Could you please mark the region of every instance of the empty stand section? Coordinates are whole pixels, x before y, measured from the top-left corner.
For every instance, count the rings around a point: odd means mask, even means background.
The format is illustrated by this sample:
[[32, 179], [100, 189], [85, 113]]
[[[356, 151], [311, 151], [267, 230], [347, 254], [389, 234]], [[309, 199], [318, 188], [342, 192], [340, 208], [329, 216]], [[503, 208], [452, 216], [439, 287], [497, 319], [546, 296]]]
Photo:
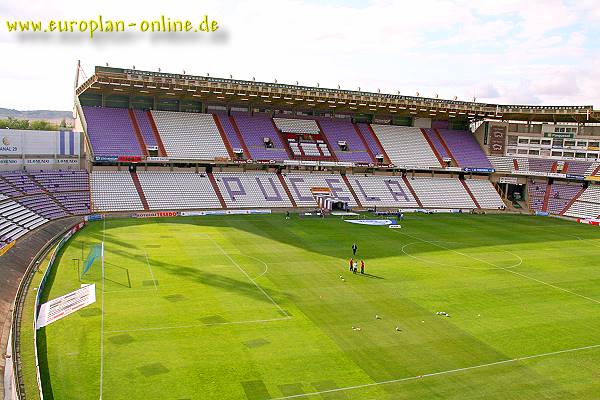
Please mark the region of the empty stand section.
[[385, 149], [392, 163], [399, 167], [412, 168], [425, 168], [440, 167], [440, 163], [419, 128], [387, 125], [371, 125], [375, 134]]
[[440, 136], [442, 141], [450, 152], [458, 167], [465, 168], [492, 168], [492, 166], [473, 134], [467, 131], [455, 130], [436, 129]]
[[324, 174], [314, 173], [310, 174], [294, 173], [283, 174], [287, 185], [294, 200], [298, 207], [316, 207], [316, 202], [310, 188], [329, 188], [332, 196], [340, 200], [345, 201], [351, 206], [357, 206], [356, 202], [353, 197], [349, 189], [339, 174]]
[[455, 178], [440, 178], [416, 177], [409, 180], [410, 184], [418, 197], [425, 208], [456, 209], [472, 209], [477, 207], [461, 183], [459, 179]]
[[409, 190], [413, 196], [415, 200], [420, 208], [423, 208], [423, 204], [418, 197], [415, 191], [410, 182], [410, 181], [406, 175], [402, 175], [404, 176], [402, 178], [406, 186]]
[[567, 207], [582, 190], [582, 184], [560, 183], [555, 181], [550, 188], [547, 188], [547, 195], [548, 199], [546, 207], [546, 211], [550, 213], [560, 215]]
[[137, 123], [144, 142], [147, 149], [154, 149], [159, 152], [157, 141], [154, 132], [153, 133], [152, 121], [150, 121], [150, 115], [148, 112], [140, 110], [133, 110], [133, 114]]
[[14, 201], [5, 201], [0, 203], [0, 247], [9, 242], [18, 239], [29, 231], [42, 225], [49, 220], [27, 207], [27, 206]]
[[182, 172], [161, 172], [149, 171], [145, 172], [139, 171], [138, 177], [149, 206], [150, 210], [205, 209], [223, 208], [210, 181], [208, 174], [204, 173]]
[[128, 109], [122, 108], [90, 107], [83, 107], [85, 117], [87, 125], [87, 134], [94, 156], [142, 156], [143, 154], [136, 135], [131, 119], [130, 120]]
[[144, 210], [149, 210], [149, 207], [143, 191], [141, 186], [139, 180], [137, 173], [132, 171], [130, 173], [137, 192], [144, 208]]
[[277, 176], [283, 188], [288, 196], [293, 207], [297, 207], [297, 205], [285, 180], [283, 176], [280, 172], [279, 173], [278, 171]]
[[127, 171], [93, 171], [90, 178], [92, 205], [93, 211], [120, 211], [143, 210], [144, 208], [130, 173]]
[[349, 185], [354, 191], [362, 206], [367, 207], [411, 208], [416, 208], [420, 206], [411, 191], [404, 181], [401, 176], [383, 176], [347, 175]]
[[354, 128], [357, 135], [363, 144], [364, 147], [368, 153], [373, 163], [376, 164], [380, 162], [376, 159], [376, 154], [381, 154], [382, 153], [378, 151], [375, 155], [371, 149], [371, 148], [365, 137], [358, 126], [358, 125], [353, 123], [353, 128]]
[[136, 116], [133, 109], [129, 109], [128, 112], [134, 131], [135, 134], [141, 149], [144, 156], [148, 156], [148, 152], [146, 144], [141, 132]]
[[481, 209], [481, 207], [478, 202], [477, 200], [471, 191], [469, 187], [462, 178], [460, 181], [464, 188], [467, 193], [470, 197], [473, 202], [478, 209]]
[[230, 159], [234, 159], [238, 158], [234, 153], [232, 145], [230, 142], [226, 133], [224, 130], [219, 118], [215, 115], [213, 113], [213, 118], [219, 132], [221, 136], [221, 138], [226, 148], [229, 155]]
[[271, 118], [266, 116], [251, 116], [239, 114], [231, 117], [248, 149], [251, 158], [255, 160], [269, 160], [282, 161], [288, 159], [288, 150], [280, 137], [279, 133], [276, 129]]
[[570, 206], [564, 213], [563, 215], [580, 218], [596, 218], [600, 217], [600, 185], [594, 185], [590, 184]]
[[247, 148], [240, 135], [237, 131], [232, 121], [228, 115], [224, 113], [218, 113], [214, 114], [217, 125], [221, 124], [220, 125], [227, 138], [227, 140], [230, 144], [233, 151], [233, 158], [250, 159], [250, 155]]
[[288, 208], [293, 206], [276, 173], [247, 172], [241, 173], [242, 172], [216, 173], [213, 174], [219, 189], [228, 208]]
[[493, 168], [498, 172], [504, 172], [511, 173], [515, 168], [514, 161], [511, 157], [497, 156], [487, 156]]
[[[444, 166], [446, 164], [443, 158], [447, 158], [446, 151], [443, 146], [440, 145], [439, 144], [439, 139], [435, 133], [431, 136], [429, 130], [421, 129], [422, 134], [427, 141], [434, 153], [440, 164], [440, 165]], [[438, 146], [439, 145], [439, 149]]]
[[168, 155], [161, 137], [160, 136], [156, 123], [152, 115], [151, 111], [145, 111], [146, 117], [151, 129], [152, 129], [152, 133], [155, 139], [156, 144], [158, 148], [158, 150], [159, 156], [163, 157], [167, 157]]
[[281, 136], [291, 151], [290, 158], [294, 159], [318, 161], [320, 160], [327, 161], [333, 161], [337, 160], [335, 152], [332, 153], [334, 147], [330, 144], [321, 127], [317, 121], [310, 119], [278, 118], [273, 118], [273, 122], [276, 129], [280, 132]]
[[374, 156], [376, 160], [378, 156], [383, 159], [383, 164], [390, 164], [391, 162], [385, 150], [377, 137], [370, 126], [365, 123], [357, 123], [355, 125], [367, 144]]
[[588, 162], [580, 161], [565, 161], [565, 166], [562, 171], [563, 173], [567, 173], [572, 175], [576, 175], [585, 176], [587, 171], [591, 167], [592, 163]]
[[544, 197], [542, 208], [542, 211], [546, 212], [548, 207], [548, 202], [551, 192], [551, 187], [552, 187], [551, 183], [548, 183]]
[[363, 206], [353, 187], [350, 183], [348, 179], [347, 175], [343, 174], [341, 176], [353, 197], [357, 205], [362, 208]]
[[541, 181], [539, 180], [529, 180], [527, 186], [529, 202], [529, 206], [532, 211], [542, 211], [543, 209], [547, 186], [548, 186], [546, 180]]
[[480, 208], [485, 209], [502, 209], [506, 206], [499, 194], [493, 185], [489, 180], [479, 179], [465, 179], [464, 182], [473, 196]]
[[321, 130], [334, 153], [338, 161], [367, 164], [371, 164], [376, 162], [373, 156], [370, 155], [370, 151], [366, 145], [362, 136], [357, 133], [357, 130], [349, 119], [341, 119], [323, 118], [318, 121]]
[[444, 150], [444, 153], [447, 154], [447, 158], [451, 160], [451, 165], [456, 166], [457, 168], [458, 164], [451, 151], [438, 129], [433, 129], [433, 131], [440, 144]]
[[156, 124], [159, 133], [167, 153], [169, 157], [174, 158], [198, 160], [213, 160], [218, 158], [225, 159], [229, 159], [229, 154], [222, 139], [212, 114], [158, 111], [151, 111], [152, 116]]

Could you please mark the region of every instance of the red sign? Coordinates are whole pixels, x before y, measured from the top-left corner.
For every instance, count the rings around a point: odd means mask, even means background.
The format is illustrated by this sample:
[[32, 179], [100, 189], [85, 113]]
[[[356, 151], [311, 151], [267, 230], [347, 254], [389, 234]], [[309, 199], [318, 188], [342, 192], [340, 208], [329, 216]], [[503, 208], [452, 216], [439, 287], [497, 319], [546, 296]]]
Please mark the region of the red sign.
[[160, 211], [158, 212], [152, 212], [138, 213], [131, 215], [135, 218], [148, 218], [167, 217], [174, 217], [178, 215], [178, 212], [174, 211]]
[[119, 162], [125, 162], [138, 163], [142, 161], [142, 160], [141, 156], [119, 156], [118, 159]]

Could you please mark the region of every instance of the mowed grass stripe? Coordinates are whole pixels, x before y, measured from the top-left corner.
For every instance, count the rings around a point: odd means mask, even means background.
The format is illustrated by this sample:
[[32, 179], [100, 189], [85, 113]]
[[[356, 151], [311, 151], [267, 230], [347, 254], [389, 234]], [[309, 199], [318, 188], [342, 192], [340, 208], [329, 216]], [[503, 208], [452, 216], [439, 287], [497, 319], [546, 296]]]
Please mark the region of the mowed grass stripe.
[[[449, 267], [431, 265], [402, 254], [402, 247], [416, 240], [386, 228], [350, 225], [338, 219], [308, 220], [273, 215], [229, 218], [215, 217], [150, 220], [109, 220], [106, 227], [107, 263], [112, 263], [113, 282], [106, 280], [104, 399], [235, 399], [267, 395], [273, 398], [316, 392], [318, 387], [336, 389], [470, 367], [600, 343], [600, 316], [595, 303], [494, 268], [475, 270], [455, 266], [487, 266], [483, 263], [426, 243], [409, 248], [420, 259], [445, 262]], [[592, 297], [599, 292], [600, 273], [590, 260], [600, 255], [600, 250], [568, 235], [576, 235], [596, 244], [600, 231], [562, 221], [522, 216], [407, 215], [402, 230], [415, 236], [447, 243], [448, 247], [499, 266], [516, 261], [507, 251], [524, 259], [514, 270]], [[503, 399], [513, 390], [523, 399], [552, 398], [595, 399], [598, 386], [589, 376], [600, 361], [598, 351], [593, 349], [445, 374], [443, 379], [418, 379], [339, 392], [347, 399], [444, 399], [472, 397]], [[81, 311], [48, 327], [43, 342], [51, 395], [55, 398], [98, 398], [100, 316]], [[76, 289], [79, 285], [71, 258], [80, 257], [81, 247], [66, 246], [47, 294], [50, 299]], [[365, 259], [369, 276], [355, 276], [347, 270], [350, 246], [355, 240], [359, 246], [358, 257]], [[292, 319], [277, 320], [283, 315], [211, 241], [211, 237]], [[102, 238], [101, 225], [93, 222], [76, 237], [91, 245]], [[124, 287], [117, 273], [118, 268], [128, 268], [132, 288]], [[144, 255], [146, 251], [158, 289], [142, 282], [153, 280]], [[120, 330], [173, 326], [180, 328], [120, 332]], [[94, 266], [85, 281], [101, 282]], [[234, 321], [273, 320], [265, 323], [234, 323]], [[436, 311], [447, 311], [451, 317], [439, 317]], [[547, 231], [549, 225], [559, 227], [556, 234]], [[306, 397], [327, 398], [335, 393]]]

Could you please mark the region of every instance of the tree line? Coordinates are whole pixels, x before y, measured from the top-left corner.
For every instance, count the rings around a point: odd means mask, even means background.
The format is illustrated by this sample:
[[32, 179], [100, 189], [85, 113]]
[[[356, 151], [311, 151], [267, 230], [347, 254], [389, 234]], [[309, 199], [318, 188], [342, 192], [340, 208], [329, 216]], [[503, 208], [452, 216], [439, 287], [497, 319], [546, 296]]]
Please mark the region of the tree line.
[[34, 120], [32, 121], [24, 119], [19, 119], [12, 117], [8, 117], [6, 118], [0, 118], [0, 129], [30, 130], [40, 130], [55, 131], [68, 128], [65, 119], [58, 123], [42, 120]]

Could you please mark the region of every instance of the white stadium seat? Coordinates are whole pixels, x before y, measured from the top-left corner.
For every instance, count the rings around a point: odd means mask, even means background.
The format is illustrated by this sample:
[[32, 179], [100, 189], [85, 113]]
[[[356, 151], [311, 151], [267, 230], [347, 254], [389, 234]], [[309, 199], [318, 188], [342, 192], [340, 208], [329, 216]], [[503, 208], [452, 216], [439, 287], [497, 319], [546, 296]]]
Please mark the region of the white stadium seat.
[[223, 158], [229, 158], [229, 154], [226, 148], [212, 114], [157, 111], [151, 112], [168, 156], [175, 158], [201, 160], [213, 160], [218, 157]]
[[422, 168], [441, 167], [440, 163], [424, 136], [419, 128], [401, 126], [385, 125], [379, 125], [373, 124], [371, 126], [374, 132], [385, 149], [392, 163], [400, 167], [413, 168]]

